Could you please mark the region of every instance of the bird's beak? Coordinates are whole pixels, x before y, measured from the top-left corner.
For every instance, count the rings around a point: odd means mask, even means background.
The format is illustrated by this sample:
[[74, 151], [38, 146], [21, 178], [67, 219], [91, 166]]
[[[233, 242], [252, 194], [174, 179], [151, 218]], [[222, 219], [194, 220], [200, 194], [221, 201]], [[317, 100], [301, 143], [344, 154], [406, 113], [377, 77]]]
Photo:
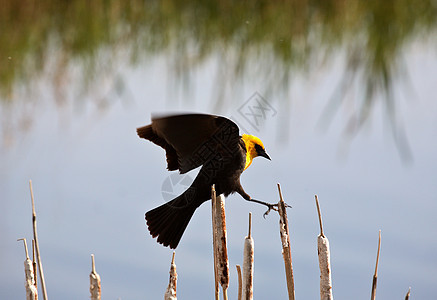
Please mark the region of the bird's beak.
[[271, 159], [268, 154], [264, 151], [258, 155], [261, 156], [269, 160], [271, 160]]

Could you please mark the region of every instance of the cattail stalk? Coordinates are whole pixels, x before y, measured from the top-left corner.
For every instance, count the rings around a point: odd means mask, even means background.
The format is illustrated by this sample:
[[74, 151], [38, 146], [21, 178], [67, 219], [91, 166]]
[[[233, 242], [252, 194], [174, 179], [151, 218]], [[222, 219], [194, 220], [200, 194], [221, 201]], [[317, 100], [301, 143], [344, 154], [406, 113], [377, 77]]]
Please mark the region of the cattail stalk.
[[229, 283], [229, 264], [227, 250], [227, 236], [226, 229], [225, 206], [225, 198], [222, 194], [217, 197], [214, 184], [212, 190], [212, 216], [214, 255], [215, 275], [215, 299], [219, 299], [218, 284], [219, 282], [222, 287], [223, 293], [223, 299], [227, 300], [227, 290]]
[[215, 185], [213, 185], [212, 188], [212, 196], [211, 200], [212, 208], [212, 219], [213, 239], [213, 248], [214, 268], [214, 274], [215, 288], [214, 292], [215, 296], [215, 300], [219, 300], [219, 286], [218, 271], [217, 260], [218, 262], [217, 253], [217, 240], [216, 235], [217, 237], [215, 222], [215, 216], [216, 196]]
[[236, 265], [238, 278], [238, 298], [236, 299], [241, 300], [242, 300], [242, 274], [240, 265]]
[[29, 180], [30, 192], [31, 196], [32, 208], [32, 214], [33, 232], [35, 243], [35, 249], [39, 272], [41, 284], [41, 288], [44, 300], [48, 299], [47, 295], [45, 282], [42, 263], [40, 253], [38, 240], [37, 231], [36, 215], [34, 199], [33, 191], [32, 186], [32, 182], [33, 181]]
[[376, 298], [377, 277], [377, 273], [379, 260], [381, 241], [381, 230], [379, 230], [378, 248], [376, 262], [375, 268], [372, 285], [371, 300], [375, 300]]
[[177, 275], [175, 261], [175, 252], [173, 252], [171, 264], [169, 282], [167, 289], [165, 293], [164, 300], [177, 300], [176, 292], [177, 286]]
[[33, 262], [30, 260], [28, 252], [27, 243], [25, 238], [21, 238], [23, 239], [18, 239], [18, 241], [23, 240], [25, 250], [26, 258], [24, 262], [25, 272], [25, 282], [26, 296], [26, 300], [37, 300], [38, 298], [37, 294], [38, 294], [36, 285], [35, 280]]
[[280, 218], [279, 222], [280, 228], [280, 234], [282, 246], [282, 251], [284, 262], [286, 275], [288, 295], [290, 300], [294, 300], [295, 298], [294, 282], [293, 273], [291, 251], [291, 246], [290, 242], [288, 220], [286, 210], [286, 206], [282, 196], [280, 185], [278, 182], [278, 188], [280, 199], [278, 206], [278, 210]]
[[249, 213], [249, 226], [248, 235], [245, 239], [244, 245], [243, 268], [243, 279], [242, 300], [253, 300], [253, 285], [254, 263], [254, 241], [251, 235], [251, 223], [252, 215], [253, 214]]
[[34, 274], [34, 278], [35, 284], [34, 284], [36, 289], [38, 288], [37, 273], [37, 266], [35, 250], [35, 241], [36, 240], [32, 239], [32, 259]]
[[94, 254], [91, 254], [92, 264], [92, 270], [89, 276], [90, 278], [90, 286], [91, 300], [101, 300], [101, 283], [100, 276], [96, 271], [95, 265]]
[[333, 300], [332, 287], [331, 275], [330, 254], [329, 241], [327, 237], [323, 234], [323, 228], [322, 217], [319, 204], [317, 195], [315, 195], [315, 198], [318, 215], [320, 228], [320, 233], [317, 238], [318, 250], [319, 265], [320, 271], [320, 300]]

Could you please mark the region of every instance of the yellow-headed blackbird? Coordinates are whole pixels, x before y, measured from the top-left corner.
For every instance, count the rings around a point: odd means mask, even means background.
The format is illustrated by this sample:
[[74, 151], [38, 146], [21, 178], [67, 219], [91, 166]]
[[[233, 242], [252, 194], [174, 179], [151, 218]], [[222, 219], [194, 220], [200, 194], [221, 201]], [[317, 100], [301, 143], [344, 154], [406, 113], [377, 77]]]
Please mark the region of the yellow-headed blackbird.
[[167, 166], [169, 171], [178, 170], [182, 174], [198, 167], [202, 166], [197, 176], [189, 188], [178, 197], [146, 213], [145, 218], [151, 235], [157, 238], [157, 242], [174, 249], [178, 244], [195, 210], [204, 202], [211, 199], [211, 185], [215, 184], [217, 195], [222, 194], [226, 196], [237, 191], [246, 200], [260, 203], [268, 206], [270, 211], [274, 205], [253, 199], [243, 190], [240, 181], [240, 175], [252, 162], [253, 158], [260, 156], [270, 159], [260, 139], [255, 136], [244, 134], [240, 137], [238, 126], [232, 121], [224, 117], [204, 114], [185, 114], [162, 117], [152, 117], [152, 124], [136, 129], [139, 137], [146, 139], [164, 148], [166, 152]]

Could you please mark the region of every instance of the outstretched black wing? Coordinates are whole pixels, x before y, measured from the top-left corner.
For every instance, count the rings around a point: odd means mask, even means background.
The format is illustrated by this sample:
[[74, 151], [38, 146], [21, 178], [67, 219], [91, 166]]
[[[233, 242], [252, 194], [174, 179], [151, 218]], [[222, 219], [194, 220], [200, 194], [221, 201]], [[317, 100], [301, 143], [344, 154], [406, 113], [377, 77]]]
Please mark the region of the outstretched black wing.
[[179, 170], [181, 173], [185, 173], [204, 164], [218, 155], [223, 158], [231, 157], [237, 151], [239, 151], [239, 130], [237, 125], [232, 121], [224, 117], [204, 114], [186, 114], [163, 117], [152, 117], [152, 124], [138, 128], [137, 132], [140, 137], [149, 140], [165, 149], [167, 160], [168, 170]]

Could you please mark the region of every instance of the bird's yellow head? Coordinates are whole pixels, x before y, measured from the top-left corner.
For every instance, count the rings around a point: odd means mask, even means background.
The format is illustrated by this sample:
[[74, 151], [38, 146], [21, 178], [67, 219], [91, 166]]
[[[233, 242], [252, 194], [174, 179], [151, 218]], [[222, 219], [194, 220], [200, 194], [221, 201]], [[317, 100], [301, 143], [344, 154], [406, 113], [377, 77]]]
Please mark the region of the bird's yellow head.
[[262, 142], [258, 137], [251, 135], [243, 134], [242, 136], [242, 140], [244, 141], [246, 148], [247, 152], [246, 155], [246, 159], [245, 170], [249, 167], [252, 162], [253, 158], [260, 156], [264, 157], [270, 160], [270, 156], [266, 153], [265, 148]]

